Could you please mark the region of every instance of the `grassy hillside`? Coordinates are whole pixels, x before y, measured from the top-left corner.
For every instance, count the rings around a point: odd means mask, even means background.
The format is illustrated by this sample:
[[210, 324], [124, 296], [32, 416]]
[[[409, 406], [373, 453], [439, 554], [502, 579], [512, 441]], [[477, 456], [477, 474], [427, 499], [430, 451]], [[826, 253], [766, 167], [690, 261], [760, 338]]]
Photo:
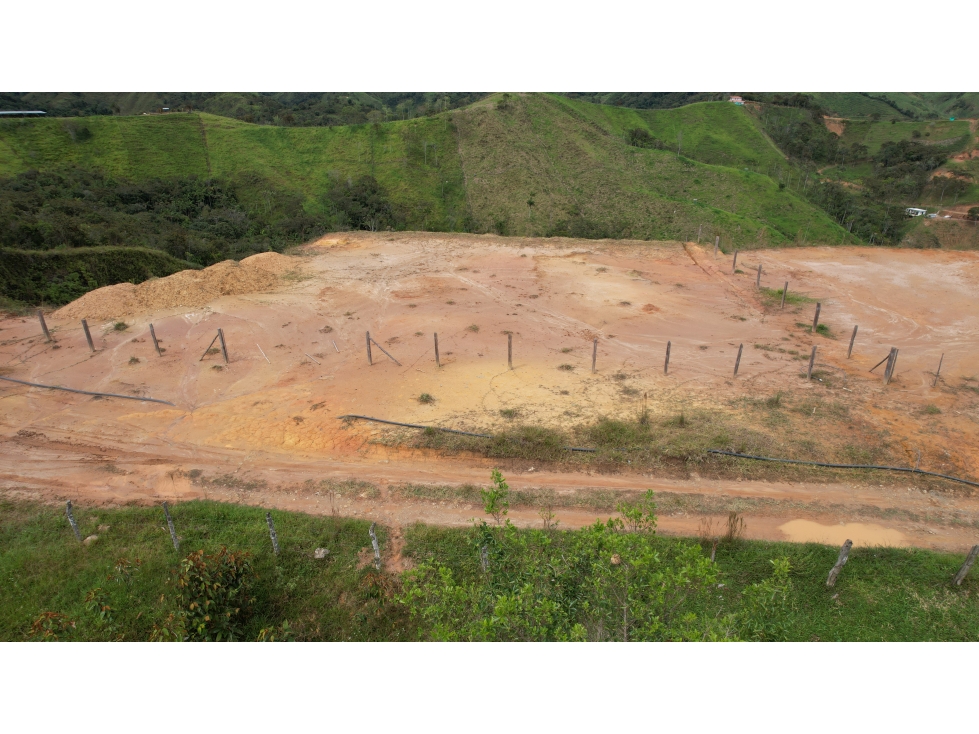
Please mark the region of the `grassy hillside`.
[[[339, 183], [372, 175], [402, 215], [403, 226], [410, 229], [495, 231], [518, 235], [566, 235], [688, 239], [721, 233], [726, 243], [743, 248], [793, 242], [841, 242], [846, 236], [820, 211], [764, 174], [787, 163], [742, 110], [726, 103], [702, 103], [674, 110], [642, 111], [594, 105], [553, 95], [514, 96], [504, 110], [486, 101], [461, 110], [413, 120], [329, 128], [292, 128], [256, 125], [205, 114], [3, 121], [0, 125], [0, 176], [37, 168], [79, 167], [96, 169], [137, 181], [155, 177], [208, 176], [237, 182], [238, 199], [259, 210], [272, 199], [300, 195], [309, 215], [329, 215], [328, 192]], [[632, 148], [624, 137], [632, 128], [641, 128], [671, 145], [679, 139], [680, 152]]]
[[[726, 103], [695, 104], [692, 111], [673, 110], [640, 114], [633, 110], [592, 106], [550, 95], [530, 95], [511, 98], [505, 109], [488, 105], [474, 106], [454, 113], [472, 217], [478, 227], [508, 234], [631, 237], [646, 239], [697, 239], [698, 229], [709, 239], [720, 233], [728, 245], [742, 248], [808, 242], [840, 243], [846, 234], [822, 212], [788, 189], [782, 190], [770, 177], [744, 169], [750, 165], [762, 166], [782, 158], [748, 120], [734, 121], [743, 112]], [[676, 121], [684, 125], [684, 137], [691, 140], [695, 152], [708, 159], [724, 157], [735, 166], [709, 165], [671, 151], [632, 147], [623, 139], [623, 132], [636, 124], [662, 134]], [[736, 128], [744, 137], [738, 146], [724, 145], [724, 135]], [[714, 132], [716, 118], [724, 120], [729, 132]]]
[[971, 145], [970, 123], [966, 120], [948, 121], [925, 121], [877, 122], [853, 120], [846, 123], [841, 141], [847, 144], [859, 143], [867, 146], [869, 155], [875, 155], [884, 143], [916, 139], [925, 144], [940, 145], [954, 153]]
[[892, 119], [907, 120], [906, 116], [883, 101], [868, 96], [862, 93], [830, 93], [818, 92], [811, 95], [819, 105], [833, 116], [854, 119], [865, 119], [873, 115], [879, 115], [880, 119], [887, 121]]
[[175, 114], [166, 116], [112, 117], [102, 116], [68, 119], [22, 119], [0, 120], [0, 175], [7, 176], [32, 169], [69, 168], [98, 169], [110, 175], [136, 180], [192, 176], [207, 177], [209, 172], [200, 116], [194, 114]]

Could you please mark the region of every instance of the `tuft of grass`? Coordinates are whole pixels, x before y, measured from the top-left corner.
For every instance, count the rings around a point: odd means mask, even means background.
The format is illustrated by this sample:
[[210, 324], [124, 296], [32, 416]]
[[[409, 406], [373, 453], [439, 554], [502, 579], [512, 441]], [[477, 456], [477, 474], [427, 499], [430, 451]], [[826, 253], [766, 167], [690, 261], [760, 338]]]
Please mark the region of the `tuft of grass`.
[[[799, 305], [816, 302], [816, 299], [789, 289], [789, 291], [786, 295], [785, 301], [787, 305]], [[767, 305], [780, 305], [783, 291], [785, 289], [775, 289], [762, 287], [761, 293]]]
[[781, 407], [782, 401], [782, 393], [783, 392], [779, 391], [775, 393], [775, 395], [771, 396], [765, 400], [766, 407], [771, 408], [777, 408]]
[[141, 360], [137, 357], [135, 356], [131, 356], [128, 361], [128, 364], [132, 365], [137, 364], [139, 364]]
[[930, 404], [925, 406], [922, 412], [928, 415], [938, 415], [943, 412], [934, 404]]
[[113, 326], [114, 331], [124, 331], [129, 328], [127, 324], [122, 321], [118, 321]]
[[502, 417], [507, 419], [512, 420], [518, 417], [519, 413], [518, 409], [510, 408], [500, 409], [499, 413]]
[[558, 369], [564, 371], [569, 371], [569, 372], [574, 370], [574, 366], [570, 364], [565, 363], [558, 366]]
[[566, 353], [570, 353], [573, 351], [571, 347], [566, 347], [561, 349], [561, 353], [568, 354]]
[[467, 330], [474, 333], [478, 333], [480, 329], [479, 325], [473, 324], [466, 327], [466, 331]]
[[418, 398], [418, 402], [425, 404], [429, 404], [435, 402], [435, 398], [431, 394], [427, 393], [421, 393]]

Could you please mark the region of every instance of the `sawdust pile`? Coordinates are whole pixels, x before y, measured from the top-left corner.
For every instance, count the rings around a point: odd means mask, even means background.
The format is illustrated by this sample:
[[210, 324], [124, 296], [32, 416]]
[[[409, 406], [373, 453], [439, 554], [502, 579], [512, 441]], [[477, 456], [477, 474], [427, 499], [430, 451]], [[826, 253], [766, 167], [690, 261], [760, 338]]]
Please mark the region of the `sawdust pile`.
[[123, 283], [98, 289], [88, 293], [57, 311], [54, 316], [69, 319], [81, 319], [106, 320], [163, 309], [182, 307], [201, 307], [220, 296], [269, 291], [279, 286], [283, 273], [297, 270], [297, 259], [271, 252], [252, 256], [240, 262], [224, 261], [199, 271], [185, 270], [163, 278], [153, 279], [137, 285]]

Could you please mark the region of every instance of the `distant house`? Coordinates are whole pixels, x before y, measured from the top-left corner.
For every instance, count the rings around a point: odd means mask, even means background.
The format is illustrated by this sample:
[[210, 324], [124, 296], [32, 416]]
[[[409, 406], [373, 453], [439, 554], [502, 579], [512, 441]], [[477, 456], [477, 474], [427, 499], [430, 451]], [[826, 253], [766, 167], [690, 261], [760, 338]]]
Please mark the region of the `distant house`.
[[923, 216], [927, 213], [927, 209], [912, 207], [908, 207], [906, 210], [906, 216], [911, 217], [916, 217]]
[[744, 104], [744, 99], [740, 96], [729, 96], [729, 102], [733, 103], [740, 106]]

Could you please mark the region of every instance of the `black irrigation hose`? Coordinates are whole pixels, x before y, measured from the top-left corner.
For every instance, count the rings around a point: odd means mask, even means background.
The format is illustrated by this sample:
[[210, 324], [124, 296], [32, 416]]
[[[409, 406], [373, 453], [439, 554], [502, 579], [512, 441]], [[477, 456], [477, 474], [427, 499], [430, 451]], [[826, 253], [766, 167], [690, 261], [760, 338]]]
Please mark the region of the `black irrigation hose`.
[[[430, 428], [439, 431], [461, 435], [485, 438], [495, 438], [492, 435], [469, 432], [453, 429], [398, 422], [366, 416], [349, 414], [351, 415], [338, 416], [338, 419], [357, 419], [386, 424], [426, 430]], [[573, 452], [596, 452], [596, 449], [589, 448], [569, 447], [562, 447]]]
[[707, 452], [717, 454], [748, 459], [773, 462], [799, 464], [832, 468], [867, 469], [894, 471], [933, 476], [973, 486], [979, 487], [979, 482], [975, 482], [948, 475], [906, 467], [900, 467], [877, 465], [842, 464], [757, 456], [714, 449], [708, 449]]
[[58, 390], [81, 394], [105, 397], [109, 397], [159, 403], [177, 407], [173, 403], [163, 400], [145, 397], [131, 396], [116, 394], [87, 391], [57, 386], [39, 384], [7, 377], [0, 376], [0, 380], [3, 380], [33, 387]]

